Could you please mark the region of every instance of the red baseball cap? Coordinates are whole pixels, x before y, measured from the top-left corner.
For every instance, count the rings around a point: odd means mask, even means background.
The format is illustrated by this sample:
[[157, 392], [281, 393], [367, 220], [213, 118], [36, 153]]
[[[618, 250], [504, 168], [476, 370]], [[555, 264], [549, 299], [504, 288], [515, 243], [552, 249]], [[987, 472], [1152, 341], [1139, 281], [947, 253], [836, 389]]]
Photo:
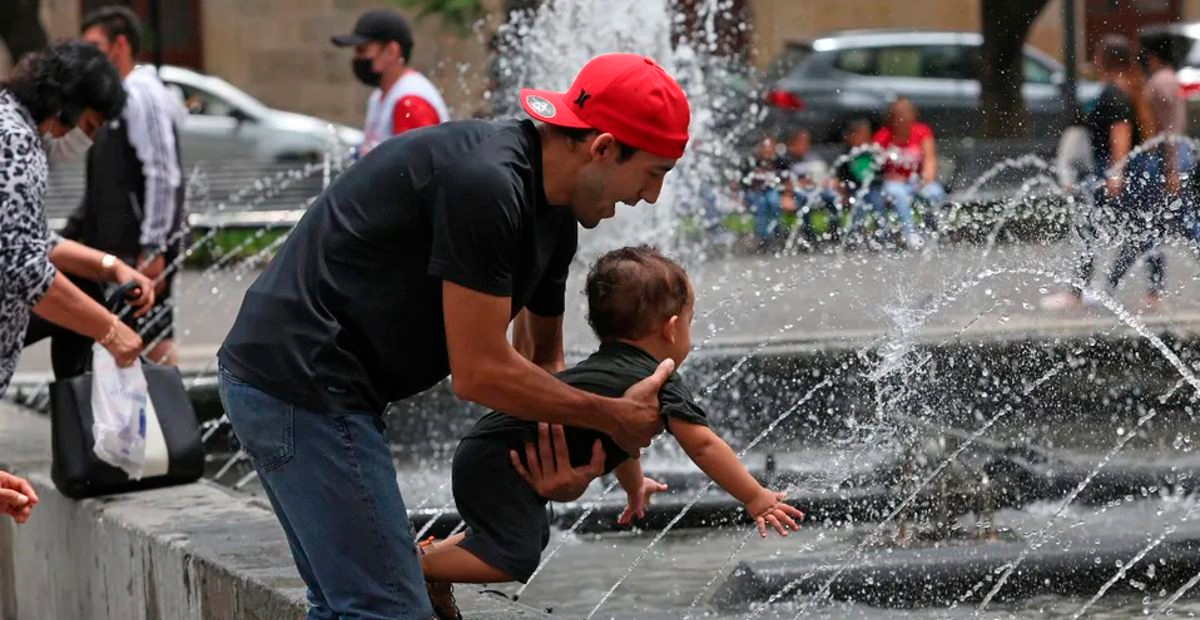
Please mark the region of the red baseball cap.
[[548, 124], [571, 128], [588, 128], [611, 134], [622, 143], [664, 158], [677, 159], [682, 156], [687, 143], [690, 111], [686, 96], [676, 81], [652, 59], [636, 54], [608, 54], [594, 57], [580, 71], [567, 92], [561, 93], [524, 88], [519, 93], [522, 108], [533, 118]]

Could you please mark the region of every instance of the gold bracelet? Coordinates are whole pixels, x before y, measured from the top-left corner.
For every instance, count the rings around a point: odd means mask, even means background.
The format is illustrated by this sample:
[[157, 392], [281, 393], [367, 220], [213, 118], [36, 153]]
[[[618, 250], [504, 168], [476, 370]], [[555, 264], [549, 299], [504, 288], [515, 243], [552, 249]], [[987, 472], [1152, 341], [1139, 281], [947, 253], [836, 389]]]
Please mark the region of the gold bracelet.
[[119, 317], [114, 316], [109, 330], [103, 339], [99, 340], [98, 343], [103, 347], [107, 347], [115, 339], [117, 331], [117, 325], [119, 322]]

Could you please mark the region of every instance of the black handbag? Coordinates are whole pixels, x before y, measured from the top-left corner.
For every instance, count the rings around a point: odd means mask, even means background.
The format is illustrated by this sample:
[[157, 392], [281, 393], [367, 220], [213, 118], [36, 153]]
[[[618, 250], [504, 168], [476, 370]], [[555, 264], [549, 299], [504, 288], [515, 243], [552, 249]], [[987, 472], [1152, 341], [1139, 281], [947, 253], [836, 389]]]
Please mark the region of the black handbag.
[[[87, 373], [56, 381], [50, 386], [50, 405], [52, 428], [52, 459], [51, 477], [58, 490], [66, 496], [76, 499], [194, 482], [204, 474], [204, 452], [200, 429], [195, 413], [178, 369], [150, 363], [143, 359], [141, 363], [167, 451], [167, 473], [134, 480], [123, 470], [99, 459], [94, 452], [93, 415], [91, 400], [92, 376], [89, 362]], [[132, 287], [126, 284], [109, 296], [107, 305], [113, 312]]]

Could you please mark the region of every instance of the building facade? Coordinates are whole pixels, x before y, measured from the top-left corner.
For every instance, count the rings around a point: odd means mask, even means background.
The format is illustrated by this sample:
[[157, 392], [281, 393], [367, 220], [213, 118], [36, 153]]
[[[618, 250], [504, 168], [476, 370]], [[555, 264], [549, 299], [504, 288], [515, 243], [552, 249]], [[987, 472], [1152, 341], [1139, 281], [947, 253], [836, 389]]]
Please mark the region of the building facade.
[[[330, 46], [329, 36], [348, 31], [361, 11], [396, 4], [383, 0], [158, 0], [163, 13], [157, 17], [164, 35], [163, 62], [192, 67], [224, 78], [271, 106], [354, 125], [361, 123], [369, 90], [354, 80], [350, 67], [351, 51]], [[861, 28], [890, 28], [979, 30], [981, 0], [732, 0], [736, 11], [748, 17], [746, 32], [730, 39], [757, 67], [765, 66], [790, 40], [814, 38], [831, 31]], [[465, 33], [445, 25], [436, 17], [418, 18], [410, 14], [416, 41], [411, 63], [436, 82], [456, 118], [486, 113], [488, 41], [500, 21], [505, 0], [481, 0], [488, 18], [473, 31]], [[1200, 0], [1074, 0], [1077, 4], [1078, 58], [1085, 63], [1090, 42], [1111, 31], [1132, 34], [1141, 25], [1166, 21], [1200, 21]], [[41, 0], [42, 21], [51, 40], [77, 35], [82, 14], [114, 0]], [[1062, 56], [1061, 0], [1051, 0], [1031, 28], [1029, 43], [1058, 58]], [[142, 14], [151, 27], [153, 0], [118, 0]], [[0, 46], [0, 76], [6, 74], [9, 60]], [[686, 9], [696, 6], [699, 0], [674, 0]]]

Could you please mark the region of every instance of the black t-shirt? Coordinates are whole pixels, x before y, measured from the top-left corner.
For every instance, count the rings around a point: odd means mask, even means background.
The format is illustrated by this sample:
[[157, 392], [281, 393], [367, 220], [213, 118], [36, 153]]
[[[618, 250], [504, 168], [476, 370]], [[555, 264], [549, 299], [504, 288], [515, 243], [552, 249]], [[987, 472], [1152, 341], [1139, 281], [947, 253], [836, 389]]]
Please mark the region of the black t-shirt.
[[1106, 165], [1112, 165], [1110, 154], [1110, 128], [1119, 122], [1129, 122], [1132, 127], [1132, 135], [1131, 146], [1137, 145], [1141, 140], [1133, 107], [1128, 96], [1115, 85], [1107, 84], [1086, 114], [1085, 121], [1092, 147], [1094, 160], [1098, 162], [1106, 162]]
[[471, 121], [447, 123], [408, 132], [382, 143], [334, 181], [307, 211], [275, 258], [248, 291], [234, 325], [218, 355], [221, 363], [236, 375], [277, 398], [315, 411], [365, 411], [382, 414], [386, 404], [425, 390], [449, 374], [441, 291], [443, 279], [486, 294], [511, 297], [513, 317], [524, 307], [541, 316], [562, 315], [567, 272], [576, 249], [577, 224], [569, 209], [547, 204], [543, 186], [540, 136], [531, 121]]
[[[602, 344], [598, 350], [579, 364], [555, 375], [562, 381], [576, 388], [608, 397], [621, 397], [632, 385], [652, 375], [660, 362], [641, 349], [627, 343], [611, 342]], [[492, 411], [482, 417], [468, 433], [466, 438], [489, 438], [503, 441], [515, 448], [527, 441], [536, 440], [537, 423], [519, 419], [497, 411]], [[609, 472], [630, 457], [609, 436], [594, 430], [575, 427], [564, 427], [564, 433], [572, 466], [577, 467], [590, 462], [594, 441], [601, 438], [605, 452], [605, 473]], [[676, 418], [694, 424], [709, 426], [706, 414], [693, 400], [690, 391], [676, 372], [672, 374], [659, 392], [660, 411], [664, 417]]]

